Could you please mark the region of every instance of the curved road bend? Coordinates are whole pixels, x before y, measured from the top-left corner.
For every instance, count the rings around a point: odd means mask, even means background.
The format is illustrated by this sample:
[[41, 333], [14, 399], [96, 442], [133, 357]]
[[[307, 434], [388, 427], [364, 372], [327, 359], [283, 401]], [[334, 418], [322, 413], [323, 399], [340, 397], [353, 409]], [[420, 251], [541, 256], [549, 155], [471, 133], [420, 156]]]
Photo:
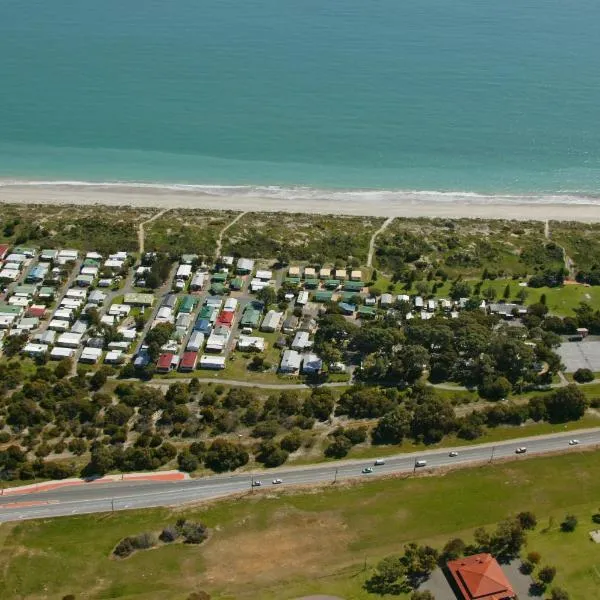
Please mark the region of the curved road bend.
[[[385, 457], [385, 465], [374, 467], [373, 474], [361, 474], [362, 468], [373, 465], [374, 460], [362, 459], [341, 461], [315, 465], [281, 468], [271, 470], [212, 476], [176, 482], [135, 482], [129, 481], [101, 484], [80, 485], [69, 488], [0, 497], [0, 522], [132, 509], [177, 505], [202, 500], [218, 498], [250, 490], [252, 478], [262, 480], [262, 489], [295, 485], [306, 485], [361, 478], [366, 480], [370, 477], [400, 473], [407, 473], [415, 470], [415, 460], [427, 460], [427, 466], [424, 470], [457, 465], [467, 465], [502, 458], [514, 458], [523, 459], [528, 456], [560, 451], [575, 451], [579, 448], [588, 448], [600, 445], [600, 428], [584, 430], [519, 439], [506, 442], [432, 450]], [[516, 456], [515, 449], [520, 446], [527, 446], [527, 454]], [[282, 486], [272, 486], [271, 482], [275, 477], [283, 480]], [[580, 441], [579, 445], [570, 447], [569, 442], [574, 436]], [[450, 450], [458, 451], [458, 457], [449, 457]]]

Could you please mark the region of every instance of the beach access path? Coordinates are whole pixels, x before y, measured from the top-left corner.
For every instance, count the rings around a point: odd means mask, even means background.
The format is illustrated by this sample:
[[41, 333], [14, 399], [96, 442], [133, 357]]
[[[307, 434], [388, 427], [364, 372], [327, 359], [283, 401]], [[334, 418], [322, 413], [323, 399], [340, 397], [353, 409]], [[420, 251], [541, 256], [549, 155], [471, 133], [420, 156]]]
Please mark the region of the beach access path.
[[436, 194], [429, 195], [416, 192], [396, 192], [393, 198], [372, 196], [364, 197], [359, 194], [352, 194], [343, 200], [328, 198], [326, 191], [319, 197], [286, 197], [236, 196], [234, 192], [230, 196], [212, 195], [197, 189], [187, 189], [117, 184], [98, 184], [16, 183], [0, 181], [0, 202], [30, 204], [50, 204], [61, 205], [76, 204], [168, 208], [269, 212], [394, 217], [509, 219], [515, 220], [600, 222], [600, 204], [572, 203], [560, 196], [541, 197], [527, 196], [472, 196], [457, 193], [450, 198], [447, 193], [442, 201]]
[[391, 224], [395, 217], [389, 217], [375, 233], [372, 236], [370, 241], [366, 267], [371, 267], [374, 253], [375, 249], [375, 242], [378, 236]]
[[167, 208], [157, 213], [147, 220], [140, 223], [138, 227], [138, 245], [140, 257], [144, 254], [145, 248], [145, 235], [144, 226], [159, 218], [169, 211], [171, 208]]

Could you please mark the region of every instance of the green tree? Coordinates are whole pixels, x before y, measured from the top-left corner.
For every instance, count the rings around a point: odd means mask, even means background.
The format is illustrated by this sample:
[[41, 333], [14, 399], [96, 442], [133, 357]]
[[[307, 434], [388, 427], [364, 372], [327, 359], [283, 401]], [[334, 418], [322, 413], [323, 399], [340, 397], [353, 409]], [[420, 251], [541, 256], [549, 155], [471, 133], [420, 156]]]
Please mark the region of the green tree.
[[277, 302], [277, 294], [275, 290], [271, 286], [266, 286], [257, 292], [257, 297], [260, 301], [264, 303], [265, 307], [267, 307]]
[[378, 563], [375, 573], [365, 582], [364, 587], [370, 593], [383, 595], [388, 594], [398, 595], [410, 589], [406, 576], [406, 570], [400, 556], [388, 556]]
[[289, 456], [288, 452], [280, 447], [279, 445], [272, 441], [266, 441], [261, 444], [255, 459], [267, 468], [271, 468], [279, 466], [285, 462]]
[[563, 532], [570, 532], [574, 531], [578, 523], [578, 519], [573, 514], [568, 514], [560, 525]]
[[221, 438], [216, 438], [209, 447], [205, 457], [205, 465], [213, 471], [218, 472], [232, 471], [248, 463], [249, 456], [245, 449], [240, 445]]
[[585, 368], [578, 368], [573, 374], [573, 378], [576, 382], [581, 383], [585, 383], [593, 381], [595, 377], [593, 372], [589, 369]]
[[335, 437], [333, 441], [326, 447], [324, 453], [326, 457], [333, 458], [342, 458], [347, 455], [350, 450], [352, 446], [352, 442], [344, 435], [340, 435]]
[[532, 512], [528, 511], [524, 511], [517, 514], [517, 519], [524, 530], [534, 530], [537, 524], [537, 520], [535, 516]]
[[372, 433], [372, 439], [374, 444], [399, 444], [403, 441], [404, 437], [410, 433], [411, 425], [411, 415], [403, 406], [398, 406], [383, 416], [378, 422]]
[[539, 580], [547, 584], [551, 583], [554, 579], [556, 575], [556, 568], [553, 566], [546, 566], [539, 569], [538, 576]]
[[181, 471], [190, 472], [197, 470], [199, 463], [198, 457], [190, 452], [189, 450], [184, 450], [179, 453], [177, 457], [178, 467]]
[[328, 388], [314, 388], [309, 397], [305, 401], [303, 407], [303, 414], [307, 416], [316, 418], [320, 421], [326, 421], [330, 417], [335, 405], [335, 398], [332, 391]]
[[552, 422], [564, 422], [578, 420], [584, 415], [588, 405], [588, 401], [584, 393], [574, 384], [561, 388], [559, 388], [545, 398], [545, 404], [548, 420]]
[[417, 590], [412, 593], [410, 597], [410, 600], [435, 600], [435, 596], [428, 590], [424, 590], [420, 591]]

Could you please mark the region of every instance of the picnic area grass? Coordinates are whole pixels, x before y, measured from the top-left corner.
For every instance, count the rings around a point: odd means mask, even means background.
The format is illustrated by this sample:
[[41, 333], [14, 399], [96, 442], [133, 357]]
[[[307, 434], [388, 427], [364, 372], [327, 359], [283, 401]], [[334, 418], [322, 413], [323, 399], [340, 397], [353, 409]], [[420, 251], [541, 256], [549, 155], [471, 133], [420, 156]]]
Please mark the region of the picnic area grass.
[[[313, 593], [332, 594], [350, 600], [375, 599], [361, 588], [376, 562], [385, 555], [401, 551], [405, 542], [416, 541], [440, 547], [451, 537], [460, 536], [469, 542], [476, 526], [494, 526], [499, 521], [522, 510], [532, 510], [538, 518], [538, 528], [530, 535], [525, 551], [539, 551], [543, 562], [558, 567], [555, 583], [567, 589], [572, 600], [588, 600], [600, 595], [600, 549], [589, 541], [588, 532], [595, 528], [590, 516], [597, 511], [600, 493], [600, 463], [597, 452], [576, 451], [565, 454], [496, 464], [448, 472], [444, 475], [378, 479], [358, 484], [341, 484], [294, 493], [271, 489], [238, 498], [183, 510], [154, 509], [4, 524], [0, 526], [0, 597], [6, 600], [21, 598], [59, 598], [67, 594], [88, 598], [112, 598], [185, 599], [193, 591], [205, 590], [216, 600], [282, 600]], [[108, 558], [115, 544], [125, 536], [160, 530], [181, 516], [206, 523], [213, 530], [210, 538], [203, 546], [172, 545], [138, 553], [123, 561]], [[574, 533], [561, 533], [559, 525], [567, 512], [580, 518]]]

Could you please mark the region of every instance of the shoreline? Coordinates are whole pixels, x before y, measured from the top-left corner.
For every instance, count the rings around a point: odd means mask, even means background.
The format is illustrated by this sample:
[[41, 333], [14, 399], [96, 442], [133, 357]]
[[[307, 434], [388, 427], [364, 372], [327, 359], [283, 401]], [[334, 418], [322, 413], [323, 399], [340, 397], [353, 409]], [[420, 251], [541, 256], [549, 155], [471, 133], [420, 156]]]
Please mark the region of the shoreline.
[[418, 218], [463, 218], [556, 221], [600, 222], [600, 204], [598, 198], [564, 195], [529, 196], [525, 195], [484, 195], [467, 193], [399, 191], [391, 192], [372, 190], [311, 190], [307, 188], [282, 188], [276, 187], [252, 188], [244, 186], [221, 186], [166, 185], [117, 183], [55, 182], [5, 182], [0, 182], [0, 203], [14, 204], [116, 206], [146, 208], [247, 211], [252, 212], [280, 212], [333, 215]]

